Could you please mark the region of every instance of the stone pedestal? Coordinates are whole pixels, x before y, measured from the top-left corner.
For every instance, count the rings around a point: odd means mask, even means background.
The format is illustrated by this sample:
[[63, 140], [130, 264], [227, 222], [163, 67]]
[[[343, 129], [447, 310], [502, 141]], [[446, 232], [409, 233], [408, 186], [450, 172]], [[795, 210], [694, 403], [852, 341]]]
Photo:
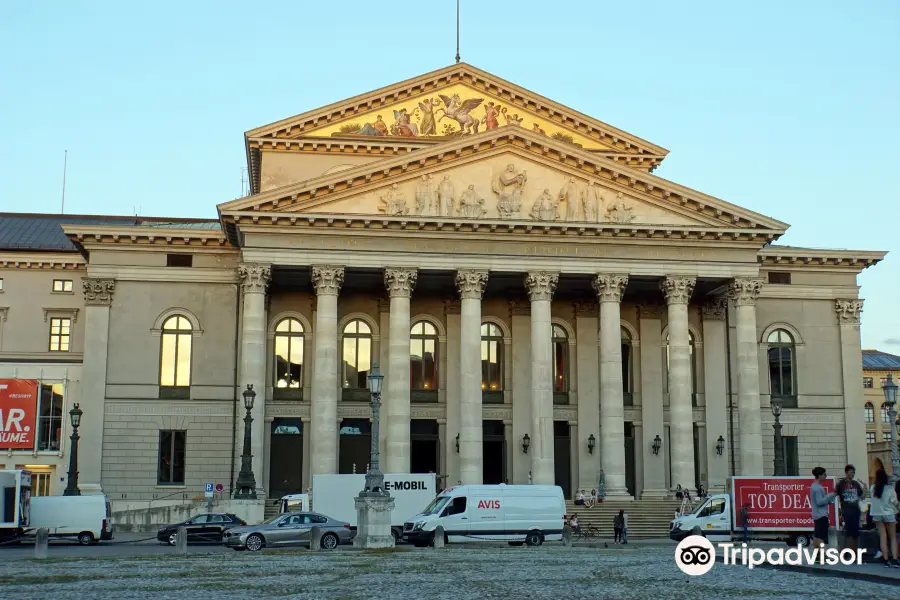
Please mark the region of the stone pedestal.
[[394, 547], [394, 538], [391, 532], [391, 512], [394, 506], [395, 499], [388, 495], [377, 494], [367, 495], [365, 491], [354, 499], [357, 512], [357, 534], [353, 541], [354, 548], [385, 548]]

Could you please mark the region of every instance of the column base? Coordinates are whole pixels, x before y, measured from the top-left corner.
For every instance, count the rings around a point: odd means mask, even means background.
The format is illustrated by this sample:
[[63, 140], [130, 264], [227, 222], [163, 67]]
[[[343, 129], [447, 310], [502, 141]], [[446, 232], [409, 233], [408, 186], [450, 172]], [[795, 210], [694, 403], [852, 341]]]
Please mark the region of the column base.
[[101, 495], [104, 493], [102, 490], [101, 484], [97, 483], [79, 483], [78, 488], [83, 496], [92, 495]]
[[657, 489], [644, 489], [640, 499], [668, 499], [671, 495], [669, 491], [663, 488]]

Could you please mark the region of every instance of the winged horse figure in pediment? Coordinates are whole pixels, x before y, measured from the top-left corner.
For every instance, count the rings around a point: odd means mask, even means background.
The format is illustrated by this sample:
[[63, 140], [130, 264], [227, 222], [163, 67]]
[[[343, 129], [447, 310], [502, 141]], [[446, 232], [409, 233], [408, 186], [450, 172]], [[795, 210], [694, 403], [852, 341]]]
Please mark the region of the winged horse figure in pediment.
[[441, 112], [445, 113], [438, 118], [438, 123], [445, 117], [455, 120], [459, 125], [462, 132], [467, 133], [478, 133], [479, 121], [468, 113], [483, 102], [483, 98], [472, 98], [462, 101], [457, 93], [450, 97], [440, 94], [439, 95], [445, 106], [442, 108], [438, 108], [436, 112]]

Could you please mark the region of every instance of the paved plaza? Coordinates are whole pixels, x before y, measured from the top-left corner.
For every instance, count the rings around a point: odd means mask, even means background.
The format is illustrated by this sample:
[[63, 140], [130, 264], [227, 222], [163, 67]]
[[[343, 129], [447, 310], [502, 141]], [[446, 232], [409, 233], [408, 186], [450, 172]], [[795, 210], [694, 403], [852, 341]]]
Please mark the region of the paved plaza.
[[814, 589], [827, 589], [829, 598], [895, 598], [898, 588], [880, 583], [828, 578], [788, 571], [717, 566], [709, 575], [691, 578], [681, 573], [674, 564], [671, 547], [653, 546], [601, 549], [546, 547], [536, 549], [499, 547], [452, 547], [441, 550], [399, 548], [389, 552], [345, 550], [331, 553], [310, 553], [304, 550], [267, 551], [257, 554], [230, 552], [202, 552], [182, 556], [170, 554], [117, 557], [62, 556], [39, 561], [24, 559], [4, 562], [0, 567], [0, 587], [3, 598], [58, 598], [63, 595], [86, 598], [203, 598], [266, 597], [306, 599], [368, 599], [372, 597], [427, 597], [431, 599], [536, 598], [598, 599], [729, 598], [777, 599], [808, 597]]

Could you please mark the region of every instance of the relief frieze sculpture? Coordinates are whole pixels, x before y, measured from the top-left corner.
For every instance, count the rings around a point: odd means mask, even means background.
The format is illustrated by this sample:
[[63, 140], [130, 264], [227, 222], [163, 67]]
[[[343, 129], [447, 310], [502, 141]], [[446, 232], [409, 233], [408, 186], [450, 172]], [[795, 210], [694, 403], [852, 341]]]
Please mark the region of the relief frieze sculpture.
[[[449, 176], [445, 175], [438, 186], [438, 216], [442, 216], [453, 217], [455, 210], [455, 188]], [[441, 213], [441, 207], [443, 207], [443, 213]]]
[[852, 325], [859, 326], [861, 323], [861, 314], [863, 310], [864, 299], [837, 299], [835, 302], [835, 307], [840, 325]]
[[84, 278], [82, 285], [85, 304], [89, 306], [110, 306], [115, 289], [115, 280], [109, 279], [94, 279]]
[[603, 201], [603, 197], [600, 192], [600, 189], [596, 182], [590, 181], [582, 192], [581, 198], [584, 221], [591, 223], [595, 223], [599, 221], [600, 212]]
[[466, 190], [462, 194], [460, 198], [460, 204], [459, 211], [461, 215], [467, 218], [481, 218], [486, 212], [484, 208], [485, 199], [478, 194], [475, 188], [474, 184], [470, 184]]
[[381, 205], [379, 209], [389, 216], [403, 216], [408, 214], [408, 208], [402, 191], [395, 182], [385, 195], [380, 198]]
[[617, 193], [616, 200], [606, 211], [606, 221], [611, 223], [622, 224], [628, 224], [635, 220], [635, 216], [633, 213], [633, 207], [625, 204], [623, 193]]
[[544, 189], [540, 196], [533, 203], [530, 215], [533, 219], [541, 221], [554, 221], [559, 219], [559, 200], [552, 195], [548, 189]]
[[417, 185], [415, 199], [415, 214], [418, 216], [440, 216], [441, 212], [437, 191], [431, 174], [427, 174], [422, 176], [419, 184]]
[[515, 219], [519, 217], [521, 209], [521, 198], [527, 178], [526, 171], [517, 172], [514, 164], [508, 164], [505, 170], [495, 175], [492, 182], [492, 189], [498, 197], [497, 208], [499, 219]]
[[579, 221], [579, 190], [574, 178], [569, 177], [558, 194], [558, 202], [565, 205], [565, 220], [570, 222]]

